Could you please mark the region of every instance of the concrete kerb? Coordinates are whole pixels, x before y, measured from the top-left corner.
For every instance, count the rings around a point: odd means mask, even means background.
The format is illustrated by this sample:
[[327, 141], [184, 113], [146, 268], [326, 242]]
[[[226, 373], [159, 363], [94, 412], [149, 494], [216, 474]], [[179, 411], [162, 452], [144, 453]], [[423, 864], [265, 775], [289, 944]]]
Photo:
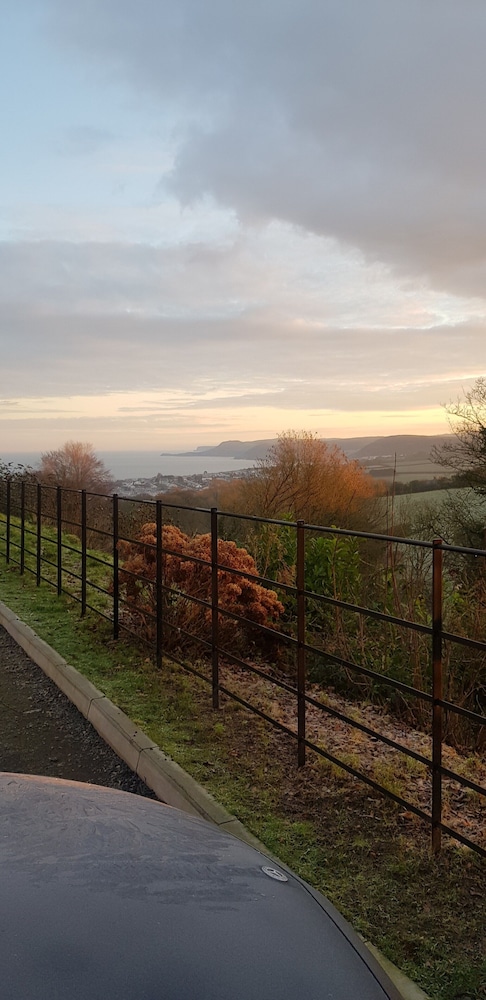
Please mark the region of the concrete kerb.
[[424, 991], [414, 983], [385, 957], [379, 951], [373, 944], [363, 939], [364, 943], [383, 969], [406, 1000], [429, 1000]]
[[103, 696], [92, 700], [86, 717], [102, 738], [108, 743], [118, 756], [122, 758], [133, 771], [138, 774], [139, 762], [141, 751], [150, 748], [156, 748], [156, 744], [141, 730], [116, 706], [107, 698]]
[[[61, 690], [112, 748], [164, 803], [205, 819], [265, 854], [271, 856], [267, 848], [197, 782], [169, 757], [114, 704], [21, 620], [7, 606], [0, 602], [0, 623], [18, 644]], [[370, 943], [364, 942], [406, 1000], [428, 1000], [427, 995], [386, 958]]]

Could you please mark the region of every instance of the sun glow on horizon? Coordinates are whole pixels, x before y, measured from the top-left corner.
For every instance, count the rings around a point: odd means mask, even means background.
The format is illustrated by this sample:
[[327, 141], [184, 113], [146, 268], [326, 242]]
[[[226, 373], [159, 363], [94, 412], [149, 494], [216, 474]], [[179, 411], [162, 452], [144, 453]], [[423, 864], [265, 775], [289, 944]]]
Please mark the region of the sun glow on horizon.
[[443, 407], [387, 410], [374, 409], [353, 411], [269, 405], [259, 405], [257, 389], [251, 396], [245, 390], [245, 405], [239, 405], [239, 396], [235, 393], [225, 399], [222, 407], [211, 391], [199, 396], [183, 391], [115, 392], [107, 394], [63, 397], [56, 396], [33, 399], [18, 399], [0, 407], [1, 448], [4, 452], [43, 450], [58, 447], [69, 439], [90, 441], [98, 450], [122, 450], [190, 449], [203, 445], [214, 445], [226, 439], [253, 440], [271, 438], [288, 429], [309, 430], [323, 437], [346, 437], [399, 434], [439, 434], [449, 432]]

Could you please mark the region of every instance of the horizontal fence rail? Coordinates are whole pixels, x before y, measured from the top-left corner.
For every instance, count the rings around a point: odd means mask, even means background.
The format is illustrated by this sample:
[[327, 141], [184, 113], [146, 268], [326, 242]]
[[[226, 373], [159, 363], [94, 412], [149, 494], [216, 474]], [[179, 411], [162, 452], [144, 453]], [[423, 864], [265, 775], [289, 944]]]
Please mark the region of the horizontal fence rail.
[[[212, 509], [185, 507], [160, 500], [143, 500], [51, 487], [32, 482], [0, 481], [0, 551], [8, 564], [34, 576], [38, 587], [44, 582], [79, 603], [82, 616], [89, 610], [110, 623], [114, 640], [122, 634], [148, 643], [159, 667], [164, 655], [211, 686], [213, 709], [219, 709], [222, 696], [229, 697], [296, 742], [298, 766], [303, 766], [310, 750], [429, 824], [433, 852], [439, 852], [443, 832], [486, 857], [486, 849], [444, 822], [443, 778], [479, 797], [486, 796], [485, 786], [443, 765], [444, 727], [450, 717], [462, 718], [484, 736], [486, 720], [481, 703], [458, 704], [444, 696], [444, 649], [456, 647], [481, 655], [479, 693], [486, 694], [486, 639], [448, 632], [443, 623], [445, 574], [443, 562], [449, 556], [480, 560], [486, 572], [485, 550], [448, 545], [438, 538], [431, 542], [383, 534], [250, 516]], [[392, 590], [398, 586], [392, 572], [394, 548], [418, 552], [427, 560], [423, 576], [427, 590], [427, 612], [420, 621], [373, 606], [376, 602], [372, 584], [367, 595], [370, 607], [332, 592], [318, 591], [306, 584], [307, 548], [309, 540], [323, 538], [383, 546]], [[309, 685], [311, 665], [330, 667], [355, 684], [365, 682], [389, 692], [389, 696], [420, 704], [429, 714], [430, 757], [413, 749], [340, 710], [315, 696], [316, 685]], [[430, 806], [425, 810], [308, 737], [308, 707], [325, 717], [333, 718], [422, 766], [430, 777]], [[413, 637], [427, 644], [430, 670], [428, 689], [385, 673], [329, 646], [324, 628], [312, 624], [326, 610], [339, 617], [344, 634], [349, 616], [361, 624], [371, 622]], [[277, 579], [224, 564], [220, 545], [227, 540], [222, 528], [229, 518], [249, 531], [282, 529], [293, 550], [294, 579]], [[228, 578], [243, 586], [246, 582], [282, 595], [288, 603], [286, 615], [279, 623], [258, 622], [223, 605], [221, 595], [224, 583]], [[293, 724], [281, 720], [229, 687], [221, 672], [226, 663], [290, 696], [296, 708]], [[206, 519], [209, 558], [191, 555], [164, 544], [164, 529], [185, 512]], [[227, 646], [228, 622], [269, 644], [269, 654], [254, 663]], [[168, 560], [193, 565], [209, 584], [197, 594], [166, 583], [164, 570]], [[177, 600], [207, 616], [207, 635], [195, 634], [188, 626], [170, 620], [169, 610]], [[276, 670], [272, 652], [278, 643], [294, 663], [289, 677]], [[124, 546], [141, 555], [145, 572], [124, 567]], [[198, 657], [186, 658], [174, 646], [175, 641], [197, 643]], [[151, 523], [154, 541], [140, 540], [139, 527]], [[137, 595], [146, 593], [150, 604], [137, 605]], [[142, 619], [146, 623], [144, 636], [136, 628]]]

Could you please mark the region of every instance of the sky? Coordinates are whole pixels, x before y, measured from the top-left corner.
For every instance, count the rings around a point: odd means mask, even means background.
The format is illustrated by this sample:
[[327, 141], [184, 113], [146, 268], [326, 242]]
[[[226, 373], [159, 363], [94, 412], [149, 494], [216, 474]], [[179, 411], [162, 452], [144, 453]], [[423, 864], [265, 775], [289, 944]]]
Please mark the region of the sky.
[[444, 405], [458, 398], [486, 371], [486, 59], [486, 7], [483, 0], [317, 0], [115, 0], [0, 0], [1, 153], [0, 158], [0, 453], [54, 449], [68, 440], [88, 441], [100, 449], [178, 450], [226, 440], [268, 438], [288, 429], [309, 429], [325, 437], [448, 431]]

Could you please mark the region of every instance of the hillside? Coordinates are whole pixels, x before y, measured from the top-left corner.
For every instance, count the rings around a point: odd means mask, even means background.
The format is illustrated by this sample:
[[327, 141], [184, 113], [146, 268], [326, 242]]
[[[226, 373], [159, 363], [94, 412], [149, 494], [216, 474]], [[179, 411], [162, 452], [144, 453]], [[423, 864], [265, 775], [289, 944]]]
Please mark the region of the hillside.
[[[371, 467], [393, 467], [396, 459], [397, 464], [410, 463], [429, 463], [432, 449], [443, 445], [452, 435], [417, 435], [407, 434], [372, 437], [334, 438], [323, 439], [330, 445], [339, 447], [349, 459], [355, 459]], [[276, 438], [251, 441], [229, 440], [212, 447], [200, 447], [194, 451], [182, 453], [185, 457], [197, 456], [222, 457], [252, 461], [264, 458], [272, 446], [276, 443]], [[427, 473], [431, 478], [434, 474], [444, 475], [442, 468], [434, 463]]]

